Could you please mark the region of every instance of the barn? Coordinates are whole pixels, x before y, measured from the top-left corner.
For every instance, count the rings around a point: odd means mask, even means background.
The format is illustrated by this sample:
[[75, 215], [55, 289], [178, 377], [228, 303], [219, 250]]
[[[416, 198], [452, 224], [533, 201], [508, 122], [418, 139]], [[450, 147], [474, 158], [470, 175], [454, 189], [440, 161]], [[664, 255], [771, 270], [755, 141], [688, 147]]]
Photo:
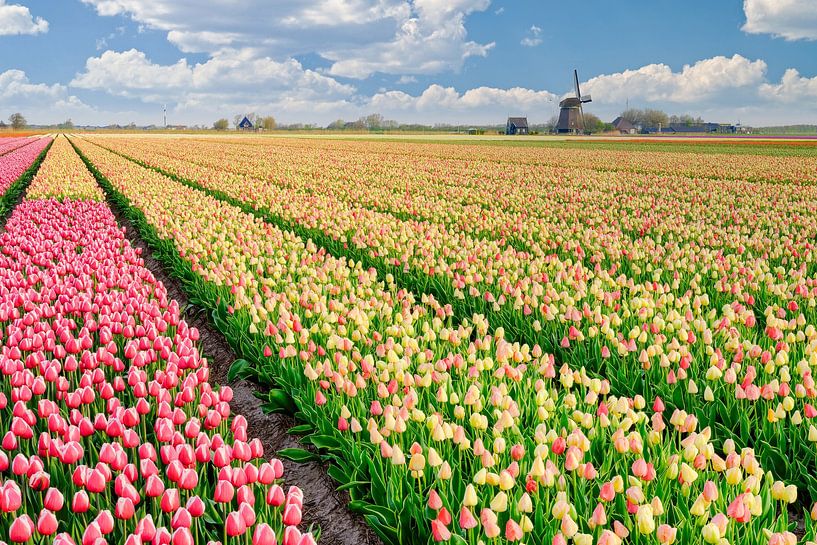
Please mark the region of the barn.
[[526, 117], [508, 117], [506, 125], [506, 135], [527, 135], [529, 132], [528, 122]]
[[620, 116], [612, 122], [612, 124], [615, 130], [619, 131], [620, 134], [636, 134], [637, 130], [635, 126], [629, 121]]
[[249, 120], [247, 116], [245, 116], [238, 125], [238, 129], [243, 130], [253, 130], [253, 123]]

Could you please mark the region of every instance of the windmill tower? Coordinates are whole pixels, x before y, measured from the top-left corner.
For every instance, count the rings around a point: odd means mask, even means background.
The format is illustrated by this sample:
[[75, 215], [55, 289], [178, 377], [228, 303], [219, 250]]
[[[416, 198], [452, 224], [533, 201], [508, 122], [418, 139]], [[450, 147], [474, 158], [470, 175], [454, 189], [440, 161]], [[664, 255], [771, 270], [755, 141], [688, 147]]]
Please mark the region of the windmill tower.
[[585, 128], [583, 115], [582, 104], [592, 102], [591, 95], [581, 95], [577, 70], [574, 69], [574, 86], [575, 96], [565, 98], [559, 103], [560, 109], [559, 119], [556, 128], [556, 132], [560, 134], [580, 134], [584, 132]]

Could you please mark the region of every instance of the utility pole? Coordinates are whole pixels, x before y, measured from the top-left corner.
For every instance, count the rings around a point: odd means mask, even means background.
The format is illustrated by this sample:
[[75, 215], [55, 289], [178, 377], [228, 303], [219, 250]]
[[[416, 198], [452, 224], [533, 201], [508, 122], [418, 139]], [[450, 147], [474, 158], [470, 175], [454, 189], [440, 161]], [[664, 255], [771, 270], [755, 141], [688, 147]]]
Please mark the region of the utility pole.
[[163, 107], [163, 119], [164, 127], [166, 130], [167, 126], [167, 121], [166, 108], [166, 104], [164, 104]]

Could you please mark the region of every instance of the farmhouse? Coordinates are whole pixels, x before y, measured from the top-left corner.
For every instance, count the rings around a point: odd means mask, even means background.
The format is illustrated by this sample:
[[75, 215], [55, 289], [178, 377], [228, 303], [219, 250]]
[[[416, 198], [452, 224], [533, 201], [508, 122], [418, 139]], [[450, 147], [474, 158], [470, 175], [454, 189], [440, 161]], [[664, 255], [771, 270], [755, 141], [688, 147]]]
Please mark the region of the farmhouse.
[[509, 117], [506, 124], [506, 135], [527, 135], [529, 132], [528, 122], [526, 117]]
[[243, 130], [253, 130], [253, 123], [249, 120], [247, 116], [245, 116], [238, 125], [238, 129]]
[[612, 124], [615, 130], [619, 131], [620, 134], [636, 134], [637, 130], [635, 126], [629, 121], [620, 116], [612, 122]]

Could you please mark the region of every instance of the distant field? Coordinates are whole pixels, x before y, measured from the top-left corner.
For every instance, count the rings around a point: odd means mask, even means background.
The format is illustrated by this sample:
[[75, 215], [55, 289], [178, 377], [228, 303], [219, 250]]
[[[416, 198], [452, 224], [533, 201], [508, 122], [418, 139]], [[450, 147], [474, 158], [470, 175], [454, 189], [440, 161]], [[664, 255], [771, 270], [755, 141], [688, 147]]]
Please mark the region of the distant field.
[[341, 140], [357, 141], [465, 145], [477, 145], [519, 147], [547, 147], [565, 149], [596, 149], [618, 151], [665, 151], [713, 154], [755, 154], [759, 155], [817, 157], [817, 137], [775, 136], [725, 136], [719, 137], [697, 136], [663, 136], [659, 137], [639, 136], [627, 137], [600, 136], [582, 137], [543, 135], [534, 135], [522, 137], [499, 135], [466, 135], [434, 133], [422, 134], [325, 133], [295, 132], [274, 132], [263, 134], [218, 133], [213, 131], [185, 132], [151, 132], [137, 131], [117, 134], [104, 131], [88, 133], [118, 136], [190, 138], [237, 140], [270, 139]]

